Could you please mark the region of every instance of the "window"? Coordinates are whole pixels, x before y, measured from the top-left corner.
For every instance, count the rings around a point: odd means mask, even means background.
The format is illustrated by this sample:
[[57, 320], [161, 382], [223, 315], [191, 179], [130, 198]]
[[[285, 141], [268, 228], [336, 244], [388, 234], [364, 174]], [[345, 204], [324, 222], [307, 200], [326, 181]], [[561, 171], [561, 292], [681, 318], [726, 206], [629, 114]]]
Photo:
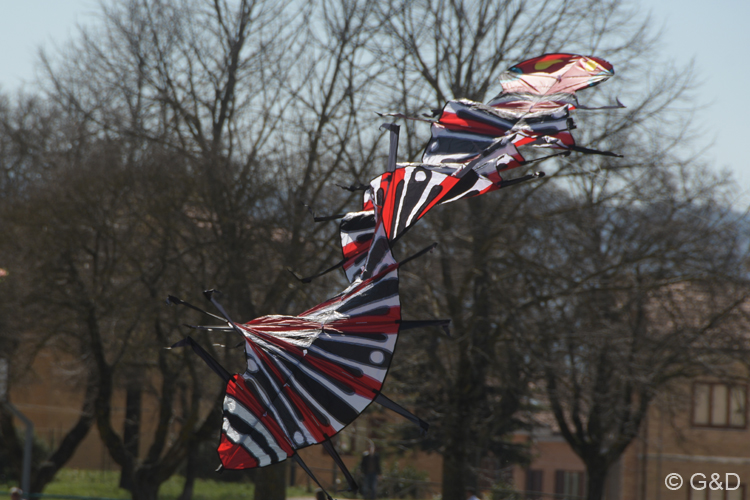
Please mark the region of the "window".
[[746, 410], [747, 386], [738, 384], [712, 383], [702, 383], [694, 383], [693, 390], [693, 411], [692, 420], [694, 426], [707, 427], [746, 428]]
[[526, 472], [526, 487], [527, 493], [526, 498], [530, 500], [539, 500], [542, 496], [541, 494], [543, 490], [543, 470], [536, 470], [528, 469]]
[[557, 470], [555, 480], [555, 493], [558, 495], [563, 495], [566, 500], [574, 500], [585, 496], [584, 472], [576, 471], [567, 471]]

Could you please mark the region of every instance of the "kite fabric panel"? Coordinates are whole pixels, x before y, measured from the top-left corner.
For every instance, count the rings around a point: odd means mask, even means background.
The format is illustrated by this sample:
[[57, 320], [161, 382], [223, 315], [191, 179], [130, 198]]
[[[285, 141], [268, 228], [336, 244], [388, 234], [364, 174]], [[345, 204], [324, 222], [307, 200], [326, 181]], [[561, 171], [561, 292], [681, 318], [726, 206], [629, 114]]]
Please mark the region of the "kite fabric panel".
[[[503, 110], [465, 99], [449, 101], [442, 110], [437, 121], [431, 125], [431, 139], [426, 148], [422, 159], [424, 163], [435, 164], [471, 161], [500, 138], [508, 138], [503, 142], [517, 146], [525, 145], [533, 141], [532, 137], [545, 136], [553, 136], [558, 138], [563, 146], [574, 144], [570, 131], [574, 126], [569, 110], [565, 107], [546, 113], [538, 113], [534, 116], [521, 117]], [[505, 170], [520, 165], [523, 161], [522, 156], [518, 164], [501, 168]], [[515, 156], [517, 152], [512, 150], [505, 153]], [[512, 134], [520, 131], [523, 134]]]
[[544, 112], [566, 106], [577, 106], [578, 102], [575, 92], [602, 83], [614, 75], [614, 67], [608, 62], [598, 57], [561, 53], [547, 54], [524, 61], [508, 69], [499, 77], [503, 91], [489, 102], [490, 106], [501, 108], [523, 115], [536, 112]]
[[353, 421], [379, 394], [390, 364], [401, 320], [398, 286], [398, 265], [391, 254], [387, 239], [381, 224], [371, 246], [363, 276], [338, 295], [296, 317], [284, 316], [265, 316], [237, 326], [244, 336], [247, 371], [229, 381], [224, 402], [224, 417], [219, 455], [224, 468], [237, 469], [268, 465], [282, 461], [301, 448], [327, 440]]
[[[425, 148], [420, 166], [401, 166], [374, 179], [369, 185], [375, 191], [390, 183], [394, 184], [390, 199], [383, 204], [386, 233], [393, 242], [434, 206], [467, 197], [486, 193], [508, 185], [499, 173], [530, 163], [519, 152], [518, 147], [534, 147], [612, 156], [619, 156], [612, 153], [577, 146], [571, 132], [576, 127], [569, 111], [578, 105], [575, 92], [601, 83], [615, 74], [612, 65], [600, 58], [570, 54], [547, 54], [517, 64], [501, 75], [503, 91], [487, 105], [465, 99], [450, 100], [440, 112], [437, 121], [431, 123], [431, 137]], [[340, 224], [340, 235], [343, 255], [342, 266], [348, 279], [354, 280], [362, 264], [375, 227], [369, 191], [364, 194], [363, 211], [346, 213]]]
[[[233, 470], [268, 466], [292, 457], [312, 475], [295, 451], [320, 442], [342, 469], [352, 490], [356, 490], [356, 484], [329, 440], [360, 415], [374, 401], [408, 418], [426, 432], [428, 425], [380, 393], [390, 365], [400, 328], [411, 328], [434, 325], [445, 326], [446, 320], [407, 322], [401, 320], [398, 270], [400, 265], [393, 257], [382, 217], [378, 217], [364, 261], [356, 280], [339, 294], [297, 316], [272, 315], [260, 317], [243, 324], [233, 322], [209, 290], [206, 295], [219, 310], [229, 326], [215, 327], [195, 327], [207, 330], [234, 330], [243, 337], [247, 370], [243, 374], [231, 375], [190, 337], [172, 347], [190, 345], [226, 383], [223, 405], [223, 419], [218, 454], [223, 468]], [[170, 295], [168, 302], [197, 308]], [[372, 208], [382, 213], [379, 205]]]
[[438, 204], [447, 203], [466, 197], [479, 195], [498, 188], [496, 184], [472, 171], [461, 177], [443, 174], [421, 166], [398, 167], [392, 172], [387, 172], [370, 182], [370, 189], [364, 193], [364, 211], [347, 213], [340, 223], [340, 236], [344, 260], [342, 266], [350, 283], [359, 276], [373, 237], [375, 226], [375, 212], [373, 208], [373, 196], [377, 197], [378, 205], [382, 207], [382, 218], [385, 234], [389, 241], [394, 241], [431, 209]]
[[[362, 210], [335, 217], [322, 217], [315, 220], [330, 220], [343, 217], [339, 227], [343, 258], [338, 264], [314, 276], [299, 279], [305, 282], [341, 266], [349, 281], [356, 279], [365, 259], [375, 226], [371, 197], [380, 189], [393, 184], [389, 199], [383, 201], [383, 215], [387, 237], [394, 242], [428, 211], [437, 205], [485, 193], [527, 180], [544, 176], [542, 172], [507, 181], [502, 178], [501, 172], [575, 151], [580, 153], [620, 156], [613, 153], [577, 146], [571, 132], [576, 127], [569, 111], [577, 106], [576, 91], [601, 83], [614, 74], [612, 65], [599, 58], [569, 54], [547, 54], [515, 65], [502, 75], [503, 92], [487, 105], [464, 99], [450, 100], [441, 110], [437, 120], [431, 122], [431, 136], [419, 164], [395, 164], [398, 133], [392, 134], [389, 162], [393, 164], [385, 173], [372, 180], [368, 186], [356, 185], [346, 189], [365, 189]], [[551, 148], [563, 151], [527, 161], [519, 151], [519, 147]], [[397, 113], [389, 116], [408, 118]]]
[[[524, 146], [547, 147], [591, 153], [609, 154], [576, 146], [571, 131], [576, 128], [569, 111], [579, 106], [575, 91], [597, 85], [614, 75], [613, 65], [597, 57], [568, 54], [548, 54], [519, 63], [503, 73], [499, 79], [504, 90], [487, 104], [483, 104], [465, 99], [450, 100], [442, 109], [437, 120], [431, 127], [431, 138], [422, 157], [422, 162], [437, 165], [448, 162], [464, 163], [471, 161], [501, 138], [517, 147]], [[500, 171], [518, 167], [525, 162], [517, 152], [508, 151], [513, 160], [495, 163], [495, 167]], [[490, 171], [480, 172], [487, 176]]]

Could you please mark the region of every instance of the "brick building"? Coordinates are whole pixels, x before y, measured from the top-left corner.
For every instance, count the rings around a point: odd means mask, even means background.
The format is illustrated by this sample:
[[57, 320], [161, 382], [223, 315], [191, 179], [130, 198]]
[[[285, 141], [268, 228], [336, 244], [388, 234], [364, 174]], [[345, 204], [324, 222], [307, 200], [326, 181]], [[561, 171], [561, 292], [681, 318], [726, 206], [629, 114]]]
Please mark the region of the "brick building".
[[[747, 407], [748, 391], [747, 378], [731, 379], [700, 378], [680, 384], [660, 396], [652, 406], [637, 438], [610, 471], [605, 491], [606, 500], [747, 500], [747, 484], [750, 480], [750, 436]], [[551, 424], [519, 437], [531, 443], [533, 460], [528, 468], [514, 467], [513, 484], [518, 491], [526, 491], [527, 498], [568, 498], [585, 496], [585, 466]], [[724, 489], [694, 489], [689, 484], [694, 474], [703, 474], [694, 477], [694, 484], [700, 488], [703, 482], [710, 483], [713, 474], [718, 474]], [[665, 479], [670, 474], [679, 474], [683, 480], [682, 487], [672, 490], [666, 488]], [[725, 488], [729, 477], [729, 489]]]

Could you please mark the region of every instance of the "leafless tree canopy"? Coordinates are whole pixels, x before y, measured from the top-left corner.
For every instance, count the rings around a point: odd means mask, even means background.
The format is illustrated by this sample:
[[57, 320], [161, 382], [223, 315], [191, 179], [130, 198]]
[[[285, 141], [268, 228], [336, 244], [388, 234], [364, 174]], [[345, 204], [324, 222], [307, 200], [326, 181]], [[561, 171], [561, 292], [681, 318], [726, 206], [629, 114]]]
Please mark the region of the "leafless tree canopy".
[[[703, 166], [689, 112], [693, 86], [688, 69], [671, 68], [659, 55], [658, 35], [633, 4], [622, 1], [388, 1], [326, 0], [288, 3], [241, 0], [121, 0], [105, 3], [97, 22], [59, 50], [42, 55], [43, 77], [35, 93], [0, 99], [0, 225], [0, 266], [10, 273], [0, 284], [2, 349], [12, 355], [16, 384], [41, 348], [50, 347], [78, 364], [71, 381], [86, 393], [78, 423], [35, 471], [34, 491], [41, 491], [92, 427], [96, 427], [135, 498], [154, 499], [160, 485], [219, 428], [221, 385], [190, 354], [162, 349], [186, 335], [180, 324], [205, 322], [191, 312], [162, 305], [169, 293], [196, 302], [203, 288], [218, 288], [235, 320], [300, 311], [338, 290], [344, 280], [332, 274], [303, 287], [287, 271], [313, 275], [340, 259], [335, 226], [313, 224], [305, 203], [321, 214], [357, 210], [360, 200], [334, 185], [365, 181], [383, 170], [385, 146], [374, 110], [424, 114], [457, 97], [485, 101], [499, 91], [498, 74], [518, 61], [552, 51], [592, 54], [612, 61], [617, 78], [580, 96], [589, 105], [608, 103], [618, 96], [629, 108], [578, 113], [580, 144], [623, 154], [624, 158], [574, 156], [545, 163], [546, 179], [444, 207], [429, 216], [395, 248], [401, 256], [431, 239], [441, 243], [433, 257], [408, 268], [402, 281], [406, 315], [416, 318], [451, 317], [452, 338], [433, 331], [405, 333], [387, 387], [432, 420], [434, 430], [425, 441], [399, 436], [444, 455], [443, 499], [458, 499], [475, 480], [478, 461], [491, 452], [507, 463], [523, 459], [523, 450], [509, 445], [508, 433], [531, 424], [535, 410], [552, 411], [564, 436], [589, 468], [588, 498], [599, 500], [606, 471], [635, 436], [651, 399], [668, 381], [710, 368], [741, 346], [729, 327], [732, 313], [744, 301], [744, 223], [728, 204], [726, 184]], [[429, 135], [428, 126], [410, 120], [404, 124], [399, 160], [417, 159]], [[139, 456], [141, 403], [145, 394], [158, 400], [158, 423], [147, 452]], [[258, 477], [257, 498], [283, 498], [283, 467]], [[113, 390], [125, 389], [128, 409], [123, 434], [111, 416]], [[8, 414], [0, 414], [0, 441], [13, 455], [22, 453]], [[213, 355], [237, 370], [243, 359], [230, 349], [212, 347]], [[232, 345], [232, 338], [196, 333], [202, 345]]]

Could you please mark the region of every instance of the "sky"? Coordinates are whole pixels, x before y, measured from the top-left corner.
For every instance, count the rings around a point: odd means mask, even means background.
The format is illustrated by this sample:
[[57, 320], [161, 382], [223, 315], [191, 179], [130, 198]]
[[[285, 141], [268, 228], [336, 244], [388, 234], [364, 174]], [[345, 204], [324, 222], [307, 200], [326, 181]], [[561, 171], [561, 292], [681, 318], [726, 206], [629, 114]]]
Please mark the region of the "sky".
[[[750, 0], [650, 0], [635, 0], [641, 2], [642, 11], [651, 13], [655, 26], [663, 29], [664, 55], [678, 63], [686, 63], [694, 59], [697, 79], [702, 83], [699, 100], [702, 107], [697, 118], [705, 127], [705, 139], [714, 145], [706, 152], [708, 162], [716, 168], [730, 170], [739, 189], [750, 201], [750, 161], [745, 154], [744, 120], [750, 110], [750, 100], [746, 97], [750, 71], [747, 53], [750, 46]], [[95, 23], [99, 0], [0, 0], [0, 88], [6, 92], [13, 92], [34, 79], [39, 47], [53, 50], [56, 45], [62, 44], [76, 33], [76, 25]]]
[[750, 47], [750, 0], [654, 0], [650, 3], [642, 1], [644, 10], [650, 10], [656, 26], [663, 28], [664, 51], [678, 63], [686, 63], [694, 59], [697, 80], [702, 83], [698, 100], [702, 107], [696, 118], [705, 125], [706, 137], [714, 144], [708, 153], [707, 161], [718, 169], [729, 168], [733, 174], [738, 187], [743, 193], [746, 200], [750, 199], [750, 159], [746, 153], [747, 149], [744, 120], [750, 111], [750, 101], [745, 96], [750, 80], [750, 65], [747, 60], [747, 52]]

